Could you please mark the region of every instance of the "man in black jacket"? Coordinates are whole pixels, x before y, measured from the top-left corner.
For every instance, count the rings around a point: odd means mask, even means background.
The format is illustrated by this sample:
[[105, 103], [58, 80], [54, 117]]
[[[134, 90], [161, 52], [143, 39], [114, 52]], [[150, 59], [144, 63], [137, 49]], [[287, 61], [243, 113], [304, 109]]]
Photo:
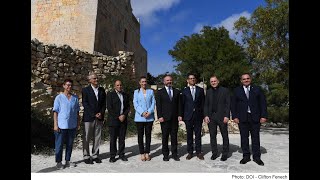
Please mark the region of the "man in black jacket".
[[204, 109], [205, 122], [208, 123], [209, 130], [210, 134], [210, 141], [212, 153], [211, 160], [215, 160], [218, 156], [217, 141], [216, 137], [217, 135], [217, 126], [219, 126], [223, 141], [223, 148], [222, 152], [221, 161], [226, 161], [228, 157], [229, 148], [228, 127], [228, 122], [230, 115], [230, 96], [229, 91], [226, 87], [219, 86], [219, 81], [216, 76], [212, 76], [210, 79], [211, 88], [207, 90], [206, 95]]
[[165, 87], [161, 89], [157, 92], [156, 101], [157, 115], [161, 126], [162, 136], [162, 152], [164, 156], [163, 159], [165, 161], [169, 161], [169, 156], [168, 139], [170, 134], [171, 142], [171, 146], [172, 158], [176, 161], [180, 160], [178, 156], [177, 148], [178, 118], [179, 115], [181, 119], [181, 109], [179, 105], [180, 93], [178, 89], [172, 87], [172, 78], [170, 75], [166, 75], [163, 79], [163, 84], [164, 82]]
[[[83, 119], [84, 128], [83, 129], [83, 152], [84, 160], [86, 164], [93, 164], [93, 160], [97, 163], [101, 163], [101, 159], [99, 157], [99, 149], [101, 138], [101, 134], [102, 128], [104, 121], [104, 117], [106, 106], [106, 95], [104, 87], [98, 87], [98, 79], [96, 74], [89, 74], [88, 78], [90, 85], [82, 89], [82, 103], [84, 108]], [[92, 154], [92, 158], [90, 158], [89, 143], [91, 138], [93, 139]]]
[[123, 93], [122, 84], [120, 80], [116, 80], [114, 84], [114, 91], [108, 92], [107, 95], [107, 102], [108, 118], [110, 138], [110, 156], [109, 163], [110, 161], [112, 163], [116, 161], [115, 157], [117, 153], [117, 149], [116, 142], [119, 137], [119, 149], [118, 153], [119, 157], [122, 161], [128, 161], [124, 154], [125, 144], [125, 139], [127, 128], [127, 119], [130, 108], [128, 95], [124, 92]]

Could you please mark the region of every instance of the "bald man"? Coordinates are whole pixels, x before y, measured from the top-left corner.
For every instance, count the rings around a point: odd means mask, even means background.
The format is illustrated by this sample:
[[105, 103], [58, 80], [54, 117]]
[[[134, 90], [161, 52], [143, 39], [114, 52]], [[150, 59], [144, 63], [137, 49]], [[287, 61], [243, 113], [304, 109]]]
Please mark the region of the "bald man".
[[128, 95], [124, 92], [123, 93], [122, 83], [119, 79], [114, 82], [114, 90], [110, 92], [107, 93], [107, 100], [108, 120], [109, 124], [110, 142], [110, 157], [109, 162], [114, 163], [116, 160], [115, 156], [117, 155], [117, 139], [119, 139], [119, 148], [118, 152], [119, 158], [123, 161], [128, 161], [128, 160], [125, 156], [124, 150], [125, 148], [125, 139], [127, 127], [127, 119], [130, 108]]

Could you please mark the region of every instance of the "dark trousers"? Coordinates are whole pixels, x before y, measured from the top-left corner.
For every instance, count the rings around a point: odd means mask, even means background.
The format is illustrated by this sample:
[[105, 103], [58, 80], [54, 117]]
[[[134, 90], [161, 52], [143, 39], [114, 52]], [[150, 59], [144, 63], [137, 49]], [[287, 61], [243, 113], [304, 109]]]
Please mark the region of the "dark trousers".
[[194, 131], [195, 135], [195, 146], [196, 154], [197, 154], [201, 153], [202, 149], [201, 148], [201, 135], [202, 123], [202, 119], [198, 119], [194, 114], [190, 120], [188, 120], [184, 121], [186, 125], [187, 135], [187, 149], [188, 153], [192, 154], [194, 150], [193, 133]]
[[76, 129], [76, 128], [72, 129], [60, 129], [60, 131], [58, 132], [54, 132], [55, 138], [55, 161], [57, 162], [61, 162], [62, 160], [63, 146], [65, 142], [66, 145], [65, 160], [68, 161], [70, 161], [72, 152], [74, 137], [75, 139]]
[[173, 118], [173, 119], [165, 121], [160, 123], [161, 124], [162, 138], [162, 153], [164, 156], [168, 156], [169, 155], [168, 140], [170, 134], [171, 144], [171, 151], [173, 156], [176, 156], [177, 154], [177, 143], [178, 145], [177, 138], [178, 126], [178, 122], [177, 118]]
[[227, 156], [229, 151], [229, 144], [228, 131], [228, 127], [227, 123], [223, 123], [223, 121], [215, 120], [212, 119], [209, 123], [208, 125], [210, 134], [210, 141], [212, 153], [214, 155], [218, 155], [217, 142], [217, 127], [218, 125], [222, 136], [223, 142], [223, 144], [222, 155]]
[[[150, 153], [151, 136], [152, 126], [153, 126], [153, 122], [136, 122], [136, 124], [138, 135], [138, 140], [139, 150], [140, 154], [149, 153]], [[144, 148], [143, 137], [145, 133], [145, 138], [146, 144]]]
[[[110, 155], [111, 157], [115, 157], [118, 153], [119, 157], [125, 156], [124, 155], [125, 143], [125, 139], [127, 128], [127, 123], [121, 123], [120, 126], [109, 126], [110, 140]], [[119, 149], [117, 154], [117, 148], [116, 144], [118, 138], [118, 145]]]
[[253, 121], [250, 113], [248, 113], [247, 117], [247, 121], [239, 123], [239, 127], [241, 138], [241, 146], [243, 153], [243, 158], [250, 158], [249, 141], [249, 132], [251, 136], [252, 148], [253, 159], [260, 159], [261, 155], [260, 148], [260, 123], [254, 123]]

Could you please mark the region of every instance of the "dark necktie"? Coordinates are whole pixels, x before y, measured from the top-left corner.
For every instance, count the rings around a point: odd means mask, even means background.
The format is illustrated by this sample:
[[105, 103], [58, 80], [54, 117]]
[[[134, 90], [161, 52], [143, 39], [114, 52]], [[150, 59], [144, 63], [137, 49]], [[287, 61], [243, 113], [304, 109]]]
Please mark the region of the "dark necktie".
[[170, 100], [172, 100], [171, 87], [170, 85], [168, 88], [168, 93]]

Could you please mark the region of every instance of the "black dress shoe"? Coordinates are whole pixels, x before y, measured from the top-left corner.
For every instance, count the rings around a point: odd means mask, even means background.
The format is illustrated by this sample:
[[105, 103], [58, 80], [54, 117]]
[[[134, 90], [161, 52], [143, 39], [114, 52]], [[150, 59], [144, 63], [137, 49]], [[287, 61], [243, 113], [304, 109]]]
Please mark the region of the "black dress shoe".
[[93, 164], [93, 162], [91, 158], [87, 158], [89, 159], [85, 159], [84, 162], [87, 164]]
[[240, 162], [240, 164], [245, 164], [250, 161], [252, 160], [249, 158], [243, 158]]
[[264, 162], [260, 159], [254, 159], [252, 160], [258, 164], [258, 165], [263, 166], [264, 166]]
[[164, 156], [163, 159], [163, 161], [169, 161], [169, 157], [168, 156]]
[[212, 155], [210, 159], [213, 160], [214, 160], [219, 156], [215, 155]]
[[109, 162], [114, 163], [112, 162], [116, 162], [116, 161], [115, 157], [111, 157], [109, 160]]
[[190, 160], [193, 156], [193, 154], [192, 153], [188, 153], [187, 157], [185, 158], [188, 160]]
[[179, 157], [176, 155], [172, 156], [172, 158], [176, 161], [180, 161]]
[[193, 154], [192, 153], [188, 153], [187, 157], [185, 158], [188, 160], [190, 160], [193, 156]]
[[204, 160], [204, 157], [202, 153], [198, 153], [200, 154], [197, 154], [197, 156], [200, 160]]
[[102, 162], [100, 158], [96, 158], [92, 160], [95, 161], [97, 163], [102, 163]]
[[226, 161], [227, 159], [227, 155], [222, 155], [221, 159], [219, 160], [223, 161]]
[[123, 161], [128, 161], [128, 159], [124, 156], [120, 156], [122, 157], [118, 157]]

